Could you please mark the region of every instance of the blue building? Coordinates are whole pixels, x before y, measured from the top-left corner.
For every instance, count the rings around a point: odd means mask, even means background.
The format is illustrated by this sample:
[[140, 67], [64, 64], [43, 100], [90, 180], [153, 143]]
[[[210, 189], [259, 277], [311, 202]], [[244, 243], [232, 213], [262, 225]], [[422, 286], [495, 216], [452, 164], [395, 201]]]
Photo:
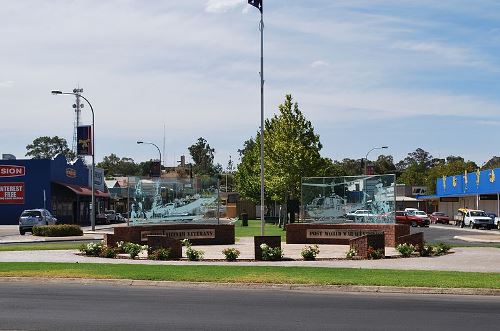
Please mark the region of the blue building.
[[436, 195], [417, 196], [418, 199], [425, 201], [438, 207], [437, 210], [444, 212], [451, 216], [455, 214], [459, 208], [470, 208], [483, 210], [500, 214], [500, 176], [497, 180], [496, 176], [500, 174], [500, 168], [485, 170], [459, 174], [438, 178], [436, 184]]
[[[73, 163], [69, 163], [62, 154], [53, 159], [0, 160], [0, 225], [17, 224], [19, 216], [24, 209], [46, 208], [57, 218], [60, 223], [68, 223], [85, 225], [90, 223], [90, 210], [91, 194], [89, 170], [85, 164], [79, 159]], [[103, 205], [110, 199], [104, 188], [95, 192], [97, 204]]]

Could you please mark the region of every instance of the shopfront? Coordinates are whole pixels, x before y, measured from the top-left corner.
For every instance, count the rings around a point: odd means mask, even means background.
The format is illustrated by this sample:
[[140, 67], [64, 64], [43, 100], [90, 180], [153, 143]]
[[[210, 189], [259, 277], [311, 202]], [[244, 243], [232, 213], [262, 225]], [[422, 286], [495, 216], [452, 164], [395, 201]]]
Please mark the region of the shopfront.
[[418, 196], [419, 201], [426, 201], [437, 206], [437, 210], [445, 213], [451, 216], [457, 213], [458, 208], [478, 209], [493, 213], [500, 214], [500, 179], [495, 177], [500, 174], [500, 168], [491, 169], [467, 173], [467, 172], [450, 176], [444, 176], [436, 181], [436, 195]]
[[[64, 156], [58, 155], [55, 159], [0, 160], [0, 225], [17, 224], [19, 216], [24, 209], [45, 208], [57, 217], [59, 223], [68, 223], [85, 225], [90, 223], [90, 213], [91, 191], [89, 183], [89, 168], [79, 159], [73, 163], [68, 163]], [[102, 190], [96, 190], [97, 204], [106, 204], [110, 195]]]

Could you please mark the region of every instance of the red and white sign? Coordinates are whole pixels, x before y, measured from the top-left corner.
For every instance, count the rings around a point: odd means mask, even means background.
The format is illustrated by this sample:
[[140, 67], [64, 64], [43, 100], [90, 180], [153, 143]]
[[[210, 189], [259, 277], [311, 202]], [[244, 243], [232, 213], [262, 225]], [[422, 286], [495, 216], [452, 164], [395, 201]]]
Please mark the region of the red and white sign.
[[76, 176], [77, 174], [75, 169], [70, 168], [66, 168], [66, 176], [70, 178], [76, 178]]
[[14, 177], [25, 176], [26, 172], [25, 173], [25, 168], [24, 166], [10, 165], [0, 165], [0, 177]]
[[24, 204], [25, 190], [25, 182], [4, 182], [0, 184], [0, 204]]

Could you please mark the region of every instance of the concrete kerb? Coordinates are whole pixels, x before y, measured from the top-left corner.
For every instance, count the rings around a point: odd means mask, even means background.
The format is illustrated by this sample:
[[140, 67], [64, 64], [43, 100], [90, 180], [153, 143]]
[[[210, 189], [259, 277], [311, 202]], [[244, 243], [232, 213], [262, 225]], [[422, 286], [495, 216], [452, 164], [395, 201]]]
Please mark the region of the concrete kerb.
[[371, 286], [339, 285], [318, 285], [296, 284], [267, 284], [245, 283], [226, 283], [192, 282], [157, 281], [143, 280], [115, 279], [62, 278], [24, 277], [0, 277], [0, 282], [33, 282], [79, 284], [87, 285], [90, 284], [96, 284], [145, 287], [176, 288], [202, 288], [225, 289], [246, 289], [269, 290], [333, 293], [370, 293], [393, 294], [421, 294], [434, 295], [438, 294], [447, 295], [470, 295], [493, 296], [500, 296], [500, 289], [476, 288], [446, 288], [422, 287]]

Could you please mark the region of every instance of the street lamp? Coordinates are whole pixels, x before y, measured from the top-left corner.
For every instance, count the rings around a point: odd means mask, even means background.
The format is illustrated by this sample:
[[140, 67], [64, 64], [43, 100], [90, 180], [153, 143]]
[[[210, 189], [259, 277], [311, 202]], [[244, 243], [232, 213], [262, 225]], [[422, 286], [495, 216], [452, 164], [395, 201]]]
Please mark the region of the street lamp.
[[151, 142], [149, 142], [137, 141], [137, 144], [146, 144], [155, 146], [158, 150], [159, 154], [160, 168], [160, 178], [161, 176], [161, 152], [159, 147], [155, 144]]
[[364, 172], [365, 176], [367, 172], [367, 167], [368, 157], [369, 153], [373, 151], [373, 150], [382, 149], [386, 149], [389, 147], [387, 146], [383, 146], [379, 147], [374, 147], [367, 152], [365, 157]]
[[91, 181], [92, 199], [91, 204], [92, 210], [91, 215], [91, 225], [92, 231], [95, 231], [95, 173], [95, 134], [94, 130], [95, 126], [94, 119], [94, 111], [92, 105], [88, 99], [82, 95], [78, 93], [70, 92], [63, 92], [59, 90], [54, 90], [50, 92], [54, 95], [72, 95], [77, 96], [83, 98], [87, 102], [91, 109], [92, 115], [92, 160]]

